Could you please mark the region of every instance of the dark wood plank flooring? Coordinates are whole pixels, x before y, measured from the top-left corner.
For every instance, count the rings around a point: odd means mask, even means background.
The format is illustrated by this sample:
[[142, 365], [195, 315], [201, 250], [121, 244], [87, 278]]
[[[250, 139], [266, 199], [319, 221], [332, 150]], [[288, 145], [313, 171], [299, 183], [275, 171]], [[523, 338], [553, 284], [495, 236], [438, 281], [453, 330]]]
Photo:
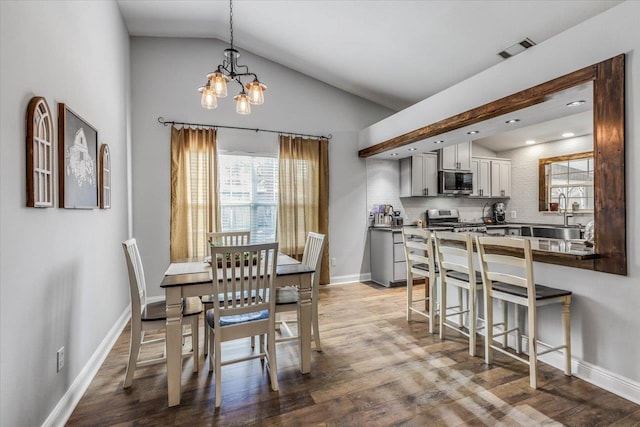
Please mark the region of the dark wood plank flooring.
[[[126, 328], [68, 421], [68, 425], [162, 426], [226, 425], [302, 426], [317, 425], [340, 426], [381, 426], [392, 425], [425, 426], [494, 425], [640, 426], [640, 406], [574, 377], [565, 377], [562, 372], [545, 364], [540, 364], [539, 390], [529, 389], [528, 366], [496, 353], [493, 366], [485, 365], [482, 357], [469, 357], [466, 338], [450, 330], [445, 341], [428, 333], [425, 321], [405, 321], [405, 288], [384, 288], [369, 283], [321, 287], [320, 323], [323, 352], [312, 352], [312, 372], [306, 376], [299, 373], [296, 343], [278, 343], [279, 392], [271, 392], [266, 372], [257, 359], [227, 366], [222, 369], [222, 408], [214, 409], [214, 378], [208, 371], [208, 360], [200, 355], [200, 373], [193, 374], [191, 358], [183, 362], [181, 406], [167, 408], [166, 374], [164, 364], [140, 368], [135, 373], [133, 385], [128, 391], [122, 388], [127, 357], [130, 329]], [[250, 342], [243, 340], [224, 344], [223, 357], [248, 351]], [[482, 354], [483, 341], [480, 337], [477, 354]]]

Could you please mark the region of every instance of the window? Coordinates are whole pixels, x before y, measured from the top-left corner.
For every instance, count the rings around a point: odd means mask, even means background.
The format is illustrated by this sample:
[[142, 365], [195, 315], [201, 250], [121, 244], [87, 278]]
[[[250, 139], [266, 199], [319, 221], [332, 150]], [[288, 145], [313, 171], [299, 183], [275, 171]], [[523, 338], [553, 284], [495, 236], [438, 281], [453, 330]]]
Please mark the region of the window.
[[[594, 207], [594, 163], [593, 152], [588, 152], [543, 159], [540, 159], [541, 180], [540, 185], [541, 191], [544, 191], [544, 199], [541, 197], [539, 209], [543, 211], [552, 210], [551, 203], [558, 203], [557, 209], [585, 210], [592, 211]], [[565, 195], [567, 199], [561, 198], [561, 193]]]
[[276, 240], [276, 230], [278, 191], [278, 159], [274, 157], [260, 157], [237, 155], [226, 155], [220, 154], [218, 166], [219, 172], [219, 194], [222, 231], [231, 231], [250, 230], [252, 243], [272, 242]]

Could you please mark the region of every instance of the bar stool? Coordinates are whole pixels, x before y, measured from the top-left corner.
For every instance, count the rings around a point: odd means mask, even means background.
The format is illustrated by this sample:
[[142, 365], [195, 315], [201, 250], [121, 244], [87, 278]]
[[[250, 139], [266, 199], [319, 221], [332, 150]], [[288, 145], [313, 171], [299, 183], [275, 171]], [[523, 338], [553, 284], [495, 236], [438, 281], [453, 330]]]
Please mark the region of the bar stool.
[[[418, 314], [427, 318], [429, 325], [429, 333], [434, 333], [434, 320], [437, 313], [437, 298], [438, 268], [435, 262], [433, 240], [432, 233], [425, 229], [403, 228], [403, 241], [407, 266], [407, 321], [412, 321], [412, 313]], [[425, 277], [425, 293], [424, 297], [414, 299], [413, 294], [414, 276]], [[425, 309], [414, 307], [414, 305], [420, 301], [425, 303]]]
[[[433, 232], [438, 260], [441, 287], [440, 298], [441, 315], [439, 325], [440, 338], [444, 340], [446, 333], [446, 327], [451, 328], [469, 338], [469, 354], [475, 357], [476, 343], [476, 333], [479, 328], [477, 324], [478, 319], [477, 312], [477, 292], [482, 290], [482, 275], [474, 269], [473, 256], [473, 239], [470, 233], [459, 233], [447, 231]], [[447, 307], [447, 289], [448, 285], [456, 287], [458, 292], [458, 305]], [[447, 317], [458, 316], [458, 325], [447, 322]], [[467, 290], [467, 308], [463, 308], [463, 290]], [[466, 313], [468, 317], [468, 333], [463, 328], [464, 324], [463, 317]], [[457, 261], [460, 258], [462, 262]]]
[[[530, 366], [530, 386], [535, 389], [537, 385], [537, 357], [550, 352], [564, 349], [565, 359], [564, 374], [571, 376], [570, 308], [572, 292], [534, 284], [531, 244], [529, 240], [512, 238], [483, 236], [475, 236], [480, 260], [480, 270], [482, 275], [484, 286], [486, 333], [485, 346], [485, 360], [488, 365], [492, 363], [492, 350], [497, 350]], [[493, 337], [515, 331], [518, 341], [520, 336], [519, 328], [508, 330], [508, 319], [504, 318], [505, 328], [498, 334], [493, 334], [493, 299], [514, 303], [528, 308], [528, 336], [529, 356], [528, 361], [493, 344]], [[559, 346], [553, 347], [538, 340], [537, 327], [537, 308], [550, 304], [561, 304], [564, 344]], [[505, 269], [513, 270], [514, 267], [520, 270], [521, 275], [504, 273]], [[548, 349], [538, 352], [538, 344]]]

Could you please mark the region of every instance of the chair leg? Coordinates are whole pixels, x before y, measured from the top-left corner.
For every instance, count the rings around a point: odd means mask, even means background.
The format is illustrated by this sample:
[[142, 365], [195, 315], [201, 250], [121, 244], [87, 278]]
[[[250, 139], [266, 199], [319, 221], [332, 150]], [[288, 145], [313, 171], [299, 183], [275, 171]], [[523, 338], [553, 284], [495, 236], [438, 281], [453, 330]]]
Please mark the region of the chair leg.
[[200, 315], [195, 315], [191, 317], [191, 339], [193, 351], [193, 357], [194, 373], [197, 373], [199, 369], [199, 325]]
[[521, 342], [522, 338], [521, 329], [522, 327], [520, 315], [521, 311], [521, 307], [519, 304], [515, 304], [514, 307], [515, 310], [514, 315], [514, 321], [516, 329], [515, 333], [516, 339], [515, 348], [517, 353], [520, 354], [522, 353], [522, 347]]
[[440, 286], [439, 299], [440, 303], [439, 318], [439, 335], [441, 340], [445, 338], [446, 332], [445, 323], [447, 320], [447, 286], [446, 281], [440, 280]]
[[463, 296], [462, 298], [463, 289], [460, 287], [457, 288], [458, 298], [458, 308], [460, 313], [459, 315], [458, 324], [460, 328], [462, 328], [464, 324], [463, 315], [464, 317], [463, 310]]
[[[406, 319], [407, 321], [411, 321], [411, 319], [412, 309], [411, 311], [412, 304], [413, 276], [410, 270], [408, 270], [407, 275], [407, 288], [406, 315]], [[425, 286], [429, 284], [427, 283], [426, 282]]]
[[476, 336], [476, 319], [477, 315], [476, 308], [476, 295], [475, 286], [472, 282], [468, 291], [467, 300], [468, 316], [469, 348], [469, 353], [471, 356], [475, 356]]
[[565, 368], [564, 372], [566, 376], [571, 376], [571, 346], [570, 323], [570, 296], [562, 303], [562, 319], [564, 334], [565, 356]]
[[208, 354], [209, 330], [208, 332], [209, 327], [207, 323], [206, 316], [206, 314], [207, 310], [213, 308], [213, 304], [205, 303], [203, 303], [203, 309], [204, 317], [203, 315], [204, 337], [204, 356], [206, 357]]
[[141, 325], [133, 325], [132, 323], [131, 330], [130, 349], [128, 362], [124, 381], [123, 388], [127, 388], [131, 387], [134, 373], [135, 371], [140, 349], [142, 336]]
[[535, 305], [530, 304], [528, 308], [529, 338], [529, 354], [530, 376], [530, 384], [531, 388], [536, 389], [537, 387], [537, 331], [536, 314], [537, 310]]
[[219, 338], [214, 335], [213, 337], [214, 345], [214, 349], [213, 349], [215, 360], [215, 407], [218, 408], [221, 406], [221, 343]]
[[[322, 352], [320, 340], [319, 323], [318, 303], [317, 298], [312, 302], [312, 333], [315, 343], [315, 350], [318, 352]], [[300, 321], [297, 325], [300, 326]]]
[[207, 328], [209, 336], [209, 347], [208, 351], [209, 357], [209, 372], [212, 372], [214, 368], [214, 359], [215, 355], [214, 342], [214, 337], [212, 328], [207, 324]]
[[[502, 306], [503, 327], [503, 331], [507, 331], [509, 329], [508, 314], [508, 302], [501, 299], [500, 303]], [[509, 334], [505, 333], [502, 336], [502, 346], [505, 350], [508, 346], [508, 335]]]
[[[436, 287], [437, 281], [429, 279], [430, 278], [425, 278], [425, 289], [428, 282], [429, 292], [428, 304], [429, 308], [429, 318], [428, 316], [429, 324], [429, 333], [434, 333], [434, 323], [436, 307], [436, 301], [438, 293], [436, 291]], [[442, 308], [439, 309], [442, 310]]]
[[491, 346], [493, 339], [493, 298], [485, 291], [484, 305], [485, 325], [485, 363], [489, 365], [492, 363], [492, 351]]
[[275, 344], [275, 331], [271, 331], [267, 336], [268, 369], [270, 377], [271, 389], [274, 391], [278, 391], [279, 389], [277, 374], [277, 358]]

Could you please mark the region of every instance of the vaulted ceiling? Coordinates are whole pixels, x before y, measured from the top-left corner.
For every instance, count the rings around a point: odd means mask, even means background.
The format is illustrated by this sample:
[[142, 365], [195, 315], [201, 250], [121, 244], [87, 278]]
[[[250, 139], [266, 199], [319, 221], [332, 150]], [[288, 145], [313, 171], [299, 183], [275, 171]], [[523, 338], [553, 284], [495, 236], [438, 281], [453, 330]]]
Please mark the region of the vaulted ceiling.
[[[614, 6], [621, 2], [596, 0], [506, 1], [398, 1], [236, 0], [233, 4], [234, 45], [241, 50], [246, 50], [366, 99], [396, 110], [405, 108], [504, 60], [497, 53], [527, 37], [538, 44]], [[157, 0], [117, 0], [130, 34], [134, 36], [153, 36], [215, 38], [229, 42], [229, 5], [227, 1]], [[219, 58], [212, 57], [212, 67], [222, 60], [222, 51]]]

